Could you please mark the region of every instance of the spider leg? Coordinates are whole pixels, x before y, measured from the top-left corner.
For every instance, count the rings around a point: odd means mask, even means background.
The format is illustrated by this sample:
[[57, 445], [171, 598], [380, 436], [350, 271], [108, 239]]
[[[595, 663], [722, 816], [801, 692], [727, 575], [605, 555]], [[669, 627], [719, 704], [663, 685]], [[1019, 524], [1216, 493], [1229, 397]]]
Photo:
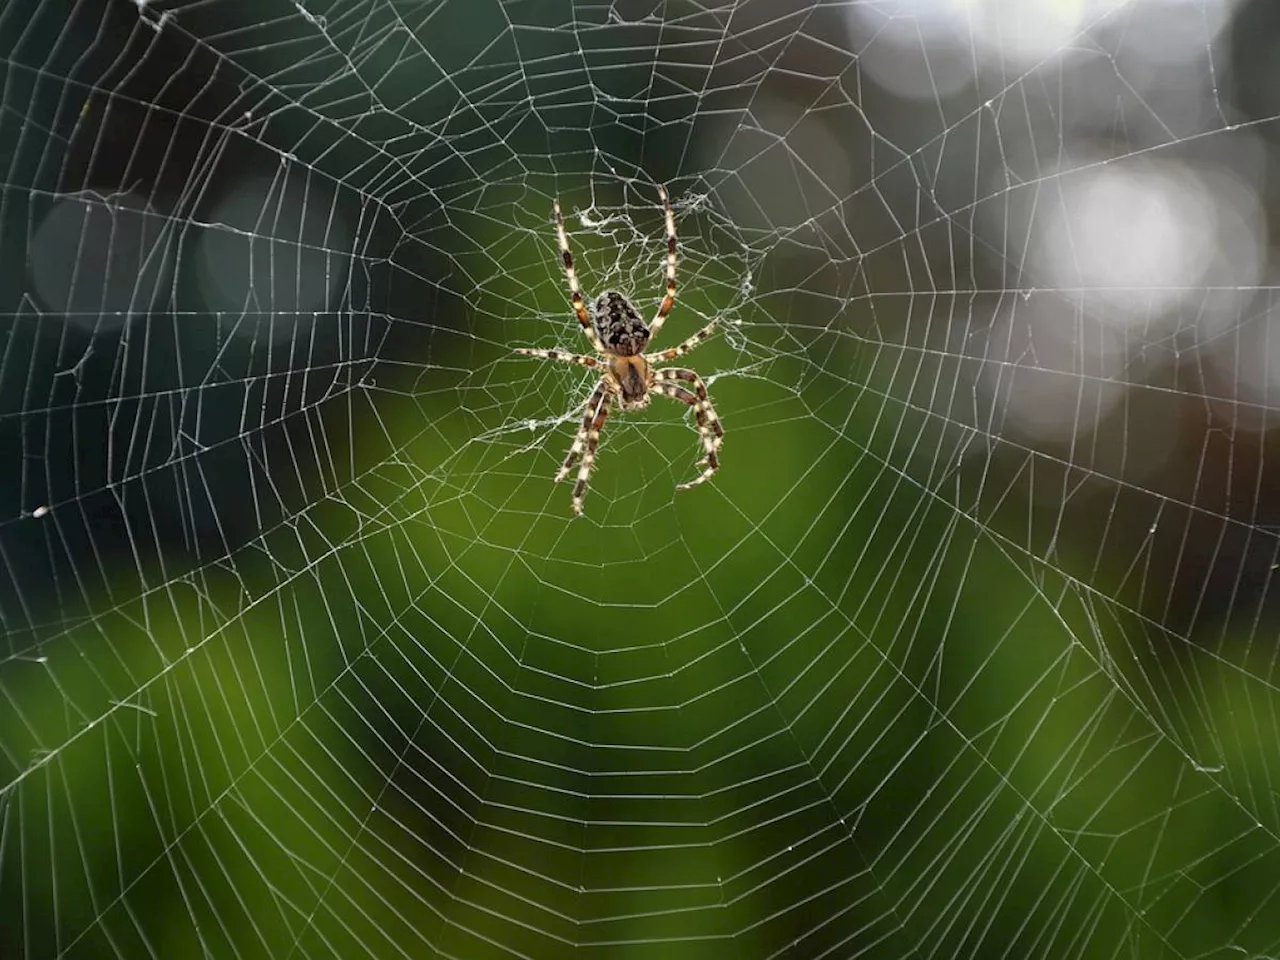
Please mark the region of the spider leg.
[[562, 465], [555, 478], [556, 483], [565, 479], [583, 451], [591, 425], [598, 411], [598, 406], [608, 390], [607, 381], [602, 379], [593, 391], [586, 404], [582, 422], [568, 453]]
[[586, 446], [573, 491], [572, 505], [575, 515], [581, 516], [583, 512], [583, 504], [591, 471], [594, 463], [601, 434], [610, 411], [611, 396], [606, 390], [600, 399], [597, 412], [587, 433]]
[[658, 190], [664, 208], [667, 243], [666, 286], [665, 296], [650, 327], [650, 339], [656, 337], [675, 302], [676, 286], [676, 256], [677, 246], [674, 216], [665, 186], [659, 185]]
[[718, 450], [724, 438], [724, 430], [710, 400], [705, 384], [694, 370], [683, 368], [664, 368], [654, 372], [655, 379], [658, 383], [667, 382], [669, 387], [676, 386], [670, 381], [683, 381], [692, 385], [698, 402], [694, 406], [700, 427], [705, 425], [715, 436], [715, 446]]
[[[718, 450], [723, 440], [724, 431], [706, 393], [705, 386], [693, 371], [687, 370], [669, 369], [656, 372], [657, 381], [652, 388], [656, 392], [693, 407], [705, 455], [698, 465], [704, 468], [701, 474], [692, 481], [676, 485], [678, 489], [688, 489], [707, 481], [719, 469]], [[685, 380], [695, 384], [696, 394], [673, 382], [676, 380]]]
[[678, 346], [657, 353], [651, 358], [655, 361], [663, 362], [675, 359], [691, 351], [714, 333], [718, 321], [714, 320]]
[[610, 398], [608, 379], [602, 379], [588, 399], [581, 425], [566, 457], [555, 478], [557, 482], [566, 478], [579, 458], [584, 457], [573, 495], [574, 513], [580, 516], [587, 482], [594, 459], [601, 429], [608, 414]]
[[554, 349], [515, 348], [515, 352], [524, 356], [573, 363], [589, 367], [595, 367], [599, 364], [596, 358], [588, 356], [574, 354]]
[[597, 352], [603, 352], [601, 343], [589, 316], [578, 281], [558, 198], [552, 201], [557, 228], [557, 238], [563, 265], [571, 293], [571, 301], [579, 322], [592, 346]]

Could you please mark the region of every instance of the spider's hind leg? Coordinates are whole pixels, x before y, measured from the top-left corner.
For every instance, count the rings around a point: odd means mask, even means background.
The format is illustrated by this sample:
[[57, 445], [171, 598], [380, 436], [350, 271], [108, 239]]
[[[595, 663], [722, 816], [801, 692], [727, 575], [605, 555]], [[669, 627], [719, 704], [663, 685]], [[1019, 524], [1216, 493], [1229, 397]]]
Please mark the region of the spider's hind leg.
[[590, 318], [577, 277], [565, 227], [563, 216], [558, 198], [553, 201], [553, 209], [556, 222], [558, 246], [561, 254], [562, 264], [570, 290], [572, 305], [581, 326], [593, 349], [602, 353], [602, 346]]
[[708, 324], [676, 347], [657, 352], [651, 359], [658, 362], [666, 362], [677, 358], [689, 352], [711, 336], [715, 331], [719, 320], [714, 320]]
[[664, 298], [650, 327], [650, 338], [656, 338], [674, 304], [676, 295], [676, 278], [677, 244], [674, 216], [666, 188], [660, 185], [658, 190], [664, 209], [664, 219], [666, 230], [667, 253], [666, 258], [666, 289]]

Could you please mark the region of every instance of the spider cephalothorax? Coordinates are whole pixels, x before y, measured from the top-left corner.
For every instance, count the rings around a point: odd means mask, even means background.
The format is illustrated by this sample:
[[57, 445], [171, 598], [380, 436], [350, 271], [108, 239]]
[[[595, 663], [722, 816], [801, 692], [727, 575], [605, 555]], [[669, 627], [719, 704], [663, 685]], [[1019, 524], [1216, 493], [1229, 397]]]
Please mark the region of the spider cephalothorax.
[[587, 402], [582, 423], [556, 479], [565, 479], [580, 456], [582, 460], [573, 492], [573, 510], [580, 515], [599, 439], [614, 398], [625, 411], [645, 407], [655, 392], [693, 407], [704, 451], [701, 474], [692, 481], [677, 485], [683, 490], [708, 480], [718, 470], [718, 451], [725, 435], [701, 378], [690, 368], [654, 368], [650, 361], [670, 361], [690, 351], [714, 332], [715, 320], [676, 347], [648, 357], [643, 353], [651, 340], [657, 336], [676, 299], [676, 237], [673, 213], [665, 187], [658, 188], [663, 203], [667, 238], [666, 291], [653, 322], [647, 326], [630, 300], [619, 291], [607, 291], [595, 300], [593, 314], [589, 315], [578, 282], [558, 199], [553, 203], [558, 243], [575, 313], [597, 356], [578, 355], [558, 350], [517, 348], [522, 355], [575, 363], [593, 368], [604, 367], [603, 375]]

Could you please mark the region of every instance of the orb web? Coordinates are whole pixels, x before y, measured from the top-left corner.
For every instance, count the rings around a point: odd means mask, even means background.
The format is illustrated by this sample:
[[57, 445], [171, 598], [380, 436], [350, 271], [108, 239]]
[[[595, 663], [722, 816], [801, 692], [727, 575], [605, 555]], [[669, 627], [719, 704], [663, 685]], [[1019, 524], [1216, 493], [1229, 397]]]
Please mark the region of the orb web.
[[[939, 956], [1265, 956], [1280, 951], [1275, 494], [1269, 169], [1280, 106], [1265, 93], [1275, 24], [1263, 4], [1184, 0], [646, 3], [80, 3], [2, 9], [0, 433], [7, 456], [0, 525], [0, 952], [29, 957]], [[706, 381], [727, 432], [718, 475], [687, 492], [702, 450], [690, 412], [664, 400], [610, 417], [582, 519], [553, 477], [578, 425], [595, 372], [514, 355], [515, 346], [589, 351], [567, 298], [550, 209], [560, 198], [586, 299], [618, 289], [649, 315], [663, 298], [666, 248], [657, 184], [671, 191], [680, 241], [678, 301], [654, 347], [671, 347], [715, 319], [720, 331], [687, 359]]]

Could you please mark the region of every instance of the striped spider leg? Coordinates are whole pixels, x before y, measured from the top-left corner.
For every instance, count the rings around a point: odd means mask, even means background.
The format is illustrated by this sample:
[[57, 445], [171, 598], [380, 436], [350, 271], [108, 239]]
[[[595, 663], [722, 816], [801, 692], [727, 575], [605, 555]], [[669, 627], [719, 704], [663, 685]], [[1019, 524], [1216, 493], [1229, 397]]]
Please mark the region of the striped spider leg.
[[598, 353], [604, 353], [603, 346], [589, 316], [578, 281], [565, 227], [559, 200], [555, 198], [553, 202], [553, 208], [557, 230], [557, 239], [563, 266], [571, 293], [571, 302], [579, 322], [594, 350]]
[[714, 320], [677, 346], [654, 354], [650, 359], [654, 362], [664, 362], [672, 360], [690, 352], [712, 335], [717, 327], [718, 321]]
[[574, 487], [572, 502], [575, 515], [582, 515], [583, 503], [590, 474], [595, 458], [601, 432], [607, 419], [612, 398], [609, 381], [603, 378], [596, 387], [587, 402], [582, 423], [567, 455], [555, 478], [556, 482], [565, 479], [580, 456], [582, 460]]
[[[724, 438], [724, 430], [710, 400], [705, 384], [693, 370], [681, 368], [665, 368], [654, 371], [653, 391], [693, 407], [705, 456], [697, 465], [704, 468], [701, 474], [692, 481], [678, 484], [677, 489], [689, 489], [710, 479], [719, 468], [718, 452]], [[692, 391], [680, 385], [681, 380], [692, 385]]]
[[554, 349], [516, 348], [514, 352], [521, 355], [536, 358], [567, 362], [589, 367], [596, 367], [600, 363], [597, 359], [589, 356], [574, 354], [564, 351]]
[[664, 207], [664, 219], [666, 230], [667, 253], [666, 262], [666, 293], [648, 330], [649, 339], [656, 337], [674, 305], [676, 293], [676, 277], [677, 243], [674, 217], [668, 194], [664, 186], [659, 185], [658, 191]]

